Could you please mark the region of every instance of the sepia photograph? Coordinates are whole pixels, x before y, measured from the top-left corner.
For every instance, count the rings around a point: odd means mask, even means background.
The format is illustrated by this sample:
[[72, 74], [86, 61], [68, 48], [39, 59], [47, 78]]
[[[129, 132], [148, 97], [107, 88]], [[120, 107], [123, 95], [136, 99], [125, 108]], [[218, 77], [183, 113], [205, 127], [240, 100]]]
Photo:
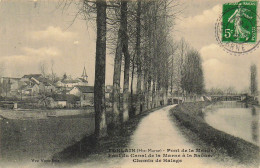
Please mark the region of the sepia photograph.
[[260, 5], [258, 0], [0, 0], [0, 168], [260, 168], [260, 135], [260, 111], [259, 98], [260, 80]]

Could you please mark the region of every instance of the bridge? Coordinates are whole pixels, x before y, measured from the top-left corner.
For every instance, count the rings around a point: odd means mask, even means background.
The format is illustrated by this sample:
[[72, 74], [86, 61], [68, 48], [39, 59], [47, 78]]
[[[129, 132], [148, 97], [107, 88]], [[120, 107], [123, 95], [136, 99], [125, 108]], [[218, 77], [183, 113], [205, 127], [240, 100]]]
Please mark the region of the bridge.
[[210, 97], [212, 101], [241, 101], [245, 100], [248, 96], [247, 94], [237, 94], [235, 95], [212, 95], [208, 97]]
[[205, 101], [242, 101], [249, 97], [251, 97], [247, 94], [228, 94], [224, 95], [210, 95], [206, 96], [206, 95], [201, 96], [189, 97], [176, 97], [178, 96], [168, 98], [168, 104], [178, 104], [182, 102], [188, 102]]

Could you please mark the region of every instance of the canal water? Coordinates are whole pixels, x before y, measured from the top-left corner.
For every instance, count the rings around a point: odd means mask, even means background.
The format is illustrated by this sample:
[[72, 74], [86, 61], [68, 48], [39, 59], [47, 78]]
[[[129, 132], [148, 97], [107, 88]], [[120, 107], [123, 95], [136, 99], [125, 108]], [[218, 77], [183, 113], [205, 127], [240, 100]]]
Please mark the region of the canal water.
[[226, 102], [218, 102], [212, 105], [211, 105], [204, 109], [206, 122], [211, 126], [219, 130], [240, 138], [257, 145], [259, 146], [259, 126], [260, 128], [259, 115], [260, 111], [259, 107], [257, 107], [249, 106], [243, 103], [239, 102], [232, 101], [228, 101]]

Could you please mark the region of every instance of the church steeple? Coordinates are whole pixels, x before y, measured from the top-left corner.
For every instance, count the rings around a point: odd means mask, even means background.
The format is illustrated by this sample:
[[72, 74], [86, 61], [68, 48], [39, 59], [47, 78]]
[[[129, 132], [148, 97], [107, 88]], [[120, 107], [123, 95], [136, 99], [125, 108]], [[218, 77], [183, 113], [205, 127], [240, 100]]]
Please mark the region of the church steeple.
[[83, 71], [81, 78], [82, 76], [82, 80], [83, 78], [86, 82], [88, 77], [87, 75], [85, 65]]

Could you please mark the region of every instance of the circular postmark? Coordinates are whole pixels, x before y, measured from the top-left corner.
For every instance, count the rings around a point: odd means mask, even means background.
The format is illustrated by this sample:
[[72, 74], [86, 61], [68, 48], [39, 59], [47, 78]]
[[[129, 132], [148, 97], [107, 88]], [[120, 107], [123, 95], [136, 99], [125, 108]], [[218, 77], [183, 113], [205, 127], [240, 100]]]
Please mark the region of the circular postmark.
[[225, 51], [231, 54], [236, 55], [241, 55], [249, 53], [253, 51], [259, 47], [260, 41], [260, 35], [259, 30], [257, 24], [260, 20], [260, 17], [257, 15], [256, 8], [252, 7], [247, 4], [237, 3], [230, 4], [223, 6], [223, 11], [221, 16], [217, 20], [215, 27], [215, 36], [218, 43]]

